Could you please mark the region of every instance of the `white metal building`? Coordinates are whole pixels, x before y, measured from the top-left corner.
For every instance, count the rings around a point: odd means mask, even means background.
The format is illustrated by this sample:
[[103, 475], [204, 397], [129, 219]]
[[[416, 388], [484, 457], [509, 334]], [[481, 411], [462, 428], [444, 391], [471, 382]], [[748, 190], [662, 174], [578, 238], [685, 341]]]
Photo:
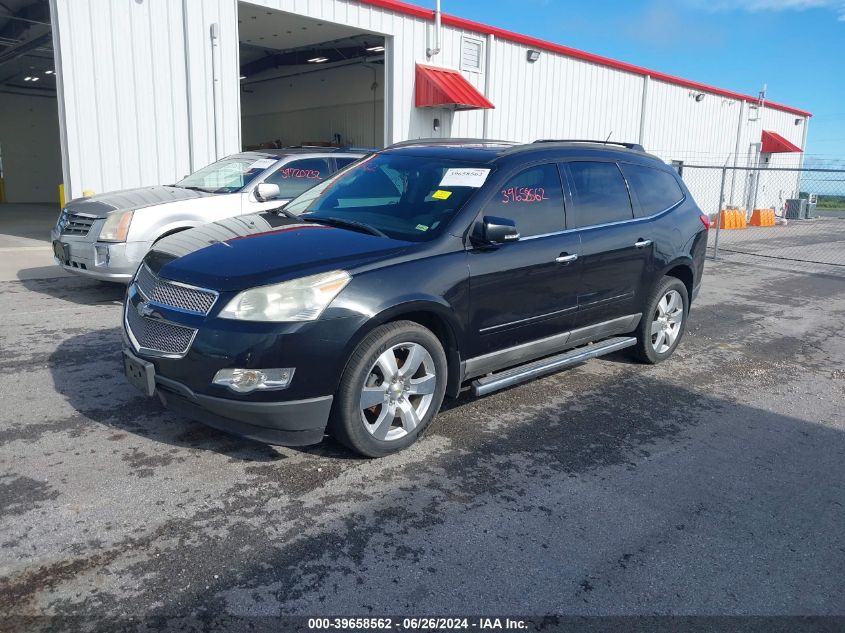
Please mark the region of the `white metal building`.
[[[523, 141], [545, 138], [588, 138], [638, 142], [667, 161], [716, 164], [798, 164], [804, 149], [810, 112], [683, 79], [444, 14], [439, 36], [434, 10], [392, 0], [49, 0], [59, 141], [61, 174], [68, 196], [169, 182], [243, 147], [278, 142], [282, 144], [337, 143], [358, 146], [379, 146], [414, 137], [479, 137]], [[36, 116], [25, 102], [33, 85], [18, 80], [14, 96], [0, 87], [0, 153], [8, 167], [20, 140], [4, 141], [2, 127], [19, 127], [26, 117]], [[5, 4], [25, 8], [48, 0], [4, 0]], [[7, 172], [7, 192], [26, 197]], [[24, 34], [12, 47], [27, 43]]]

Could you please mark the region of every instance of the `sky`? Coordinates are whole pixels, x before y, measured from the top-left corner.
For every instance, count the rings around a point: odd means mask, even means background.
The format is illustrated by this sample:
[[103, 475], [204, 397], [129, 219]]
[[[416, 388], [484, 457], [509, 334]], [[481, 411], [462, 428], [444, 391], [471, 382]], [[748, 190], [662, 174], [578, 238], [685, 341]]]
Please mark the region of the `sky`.
[[767, 84], [767, 99], [813, 112], [808, 131], [807, 155], [823, 160], [836, 159], [845, 165], [845, 0], [441, 0], [445, 12], [722, 88], [755, 95]]

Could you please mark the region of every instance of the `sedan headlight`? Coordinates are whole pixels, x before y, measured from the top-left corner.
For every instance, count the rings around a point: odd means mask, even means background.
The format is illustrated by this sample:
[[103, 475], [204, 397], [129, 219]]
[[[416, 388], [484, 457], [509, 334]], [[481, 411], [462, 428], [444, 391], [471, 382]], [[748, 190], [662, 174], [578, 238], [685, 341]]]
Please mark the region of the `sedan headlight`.
[[126, 210], [109, 214], [99, 234], [99, 241], [114, 242], [125, 242], [127, 237], [133, 216], [133, 210]]
[[291, 322], [312, 321], [318, 319], [325, 309], [350, 280], [351, 276], [346, 271], [338, 270], [301, 278], [277, 284], [253, 288], [242, 292], [229, 302], [219, 315], [220, 318], [250, 321], [275, 322]]

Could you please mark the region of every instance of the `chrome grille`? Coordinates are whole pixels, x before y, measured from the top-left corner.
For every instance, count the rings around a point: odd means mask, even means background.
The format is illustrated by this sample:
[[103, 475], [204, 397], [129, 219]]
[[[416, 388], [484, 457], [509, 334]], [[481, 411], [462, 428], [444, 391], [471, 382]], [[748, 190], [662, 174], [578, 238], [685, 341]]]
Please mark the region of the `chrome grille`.
[[143, 317], [131, 303], [127, 301], [126, 310], [126, 325], [137, 346], [145, 350], [171, 355], [184, 355], [188, 350], [196, 333], [195, 329], [184, 327], [165, 321]]
[[58, 225], [61, 235], [87, 236], [96, 218], [89, 217], [82, 215], [71, 213], [64, 209], [61, 214]]
[[202, 315], [207, 315], [216, 301], [217, 293], [212, 291], [175, 284], [159, 278], [151, 272], [146, 265], [141, 265], [134, 283], [147, 300], [161, 305]]

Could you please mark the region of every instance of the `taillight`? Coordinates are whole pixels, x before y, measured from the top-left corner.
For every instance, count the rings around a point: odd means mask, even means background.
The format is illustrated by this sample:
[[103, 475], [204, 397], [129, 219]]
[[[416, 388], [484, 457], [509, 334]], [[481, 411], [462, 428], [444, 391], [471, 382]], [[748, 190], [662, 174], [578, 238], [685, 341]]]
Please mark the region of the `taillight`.
[[700, 220], [706, 229], [709, 230], [711, 226], [711, 221], [709, 216], [705, 214], [700, 214], [699, 217]]

